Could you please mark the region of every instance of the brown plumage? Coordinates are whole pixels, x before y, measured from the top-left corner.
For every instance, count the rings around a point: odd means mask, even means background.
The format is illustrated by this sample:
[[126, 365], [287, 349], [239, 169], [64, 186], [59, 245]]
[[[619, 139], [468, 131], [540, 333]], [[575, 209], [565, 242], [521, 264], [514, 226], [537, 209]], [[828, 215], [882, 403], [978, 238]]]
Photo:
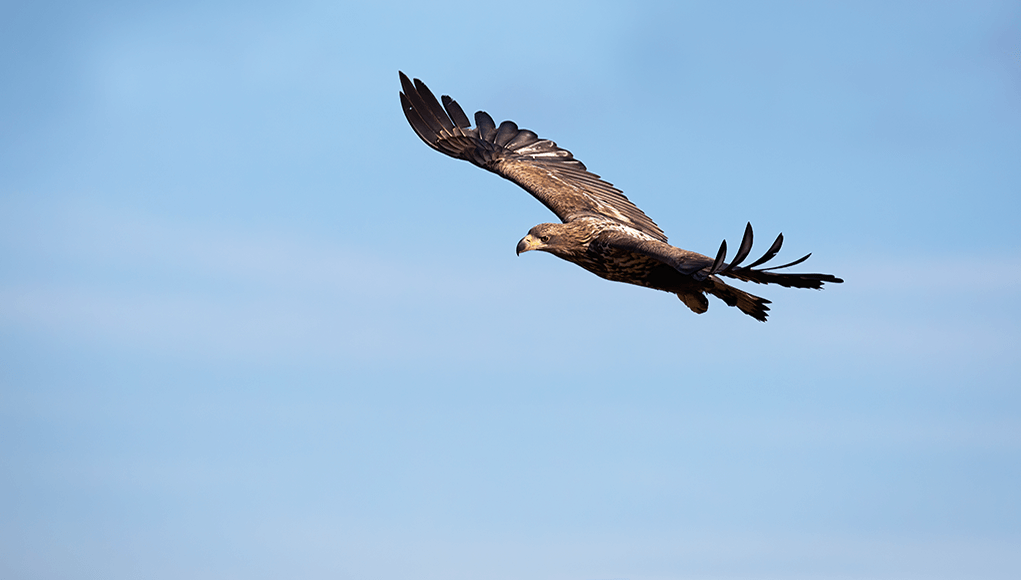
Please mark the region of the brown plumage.
[[805, 261], [810, 254], [786, 265], [755, 269], [772, 259], [779, 251], [784, 237], [780, 234], [766, 253], [750, 265], [740, 266], [749, 253], [753, 239], [751, 224], [747, 225], [740, 247], [732, 263], [725, 262], [727, 245], [724, 240], [715, 258], [669, 245], [664, 232], [618, 189], [588, 171], [570, 152], [528, 130], [519, 129], [512, 121], [503, 121], [498, 127], [485, 111], [475, 112], [475, 129], [459, 105], [448, 96], [442, 96], [442, 106], [425, 84], [399, 73], [403, 90], [399, 95], [407, 120], [422, 140], [437, 151], [467, 161], [510, 180], [527, 190], [562, 220], [562, 224], [546, 223], [533, 227], [517, 246], [517, 253], [533, 250], [547, 251], [606, 279], [643, 286], [676, 294], [693, 312], [704, 313], [708, 308], [707, 292], [762, 322], [766, 320], [769, 301], [725, 284], [719, 276], [765, 284], [777, 284], [787, 287], [820, 289], [824, 282], [839, 283], [843, 280], [831, 275], [773, 272]]

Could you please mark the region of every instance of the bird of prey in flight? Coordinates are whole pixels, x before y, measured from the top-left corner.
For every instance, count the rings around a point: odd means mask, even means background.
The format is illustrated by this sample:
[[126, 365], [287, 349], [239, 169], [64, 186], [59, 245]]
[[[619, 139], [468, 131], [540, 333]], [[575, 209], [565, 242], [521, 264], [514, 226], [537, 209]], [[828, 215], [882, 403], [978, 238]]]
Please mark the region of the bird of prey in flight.
[[400, 102], [411, 127], [428, 146], [451, 157], [460, 158], [518, 184], [551, 210], [564, 223], [545, 223], [534, 226], [516, 247], [517, 254], [538, 249], [575, 264], [605, 279], [637, 285], [676, 294], [693, 312], [701, 314], [708, 310], [707, 292], [760, 321], [766, 321], [769, 301], [726, 284], [721, 277], [764, 284], [776, 284], [787, 287], [820, 289], [824, 282], [839, 283], [843, 280], [828, 274], [775, 272], [805, 261], [811, 254], [779, 267], [760, 268], [778, 253], [784, 240], [781, 233], [761, 258], [745, 266], [740, 266], [751, 250], [753, 238], [751, 224], [747, 225], [739, 249], [731, 262], [726, 261], [727, 244], [724, 240], [715, 258], [672, 246], [661, 229], [617, 189], [591, 172], [568, 151], [507, 120], [498, 125], [484, 110], [474, 113], [475, 128], [457, 102], [444, 94], [441, 104], [423, 82], [400, 73]]

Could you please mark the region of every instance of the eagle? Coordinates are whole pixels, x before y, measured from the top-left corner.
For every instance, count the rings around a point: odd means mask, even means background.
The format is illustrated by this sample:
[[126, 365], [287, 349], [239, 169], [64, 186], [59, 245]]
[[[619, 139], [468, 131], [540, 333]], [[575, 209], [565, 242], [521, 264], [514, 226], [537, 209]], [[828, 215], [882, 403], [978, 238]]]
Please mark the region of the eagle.
[[562, 222], [535, 225], [517, 245], [516, 252], [543, 251], [573, 263], [605, 279], [673, 293], [691, 310], [699, 315], [708, 311], [708, 293], [758, 320], [766, 322], [770, 301], [726, 284], [721, 277], [763, 284], [776, 284], [786, 287], [820, 289], [825, 282], [842, 283], [841, 279], [829, 274], [775, 272], [804, 262], [811, 254], [783, 265], [759, 268], [777, 255], [783, 242], [782, 232], [761, 258], [742, 266], [752, 247], [753, 231], [749, 222], [733, 261], [726, 262], [727, 246], [725, 239], [714, 258], [670, 245], [664, 232], [619, 190], [593, 173], [570, 152], [507, 119], [497, 126], [491, 116], [482, 110], [474, 113], [475, 128], [457, 102], [444, 94], [440, 102], [420, 79], [411, 80], [399, 71], [401, 86], [400, 99], [406, 118], [417, 135], [431, 148], [492, 172], [519, 185], [552, 211]]

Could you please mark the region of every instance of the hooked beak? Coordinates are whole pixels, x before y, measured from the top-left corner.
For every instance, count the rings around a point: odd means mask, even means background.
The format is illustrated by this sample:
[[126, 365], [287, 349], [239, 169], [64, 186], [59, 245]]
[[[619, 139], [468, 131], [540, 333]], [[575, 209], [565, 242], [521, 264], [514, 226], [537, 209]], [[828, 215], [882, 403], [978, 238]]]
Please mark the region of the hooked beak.
[[516, 247], [516, 254], [519, 255], [524, 252], [526, 252], [535, 249], [538, 245], [538, 240], [529, 234], [522, 238], [519, 242]]

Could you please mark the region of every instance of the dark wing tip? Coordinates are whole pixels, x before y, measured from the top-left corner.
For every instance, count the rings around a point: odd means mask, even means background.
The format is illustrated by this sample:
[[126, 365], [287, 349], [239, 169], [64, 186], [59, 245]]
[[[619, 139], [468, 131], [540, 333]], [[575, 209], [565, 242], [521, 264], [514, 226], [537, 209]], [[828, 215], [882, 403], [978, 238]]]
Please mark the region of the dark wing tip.
[[716, 257], [710, 269], [710, 274], [715, 274], [721, 270], [725, 260], [727, 251], [727, 245], [726, 240], [723, 240], [719, 249]]
[[733, 260], [724, 270], [729, 270], [739, 265], [747, 256], [751, 249], [753, 241], [753, 231], [750, 222], [748, 222], [738, 251]]
[[470, 129], [471, 123], [467, 116], [457, 102], [447, 95], [442, 95], [441, 100], [443, 105], [448, 114], [457, 126], [463, 129]]
[[414, 85], [412, 81], [406, 74], [399, 70], [399, 78], [401, 83], [402, 89], [402, 94], [407, 94], [414, 91]]
[[777, 255], [783, 243], [783, 235], [779, 234], [773, 243], [761, 258], [746, 266], [738, 266], [739, 262], [744, 259], [751, 249], [752, 236], [750, 222], [746, 227], [744, 239], [733, 264], [724, 264], [724, 258], [725, 245], [721, 247], [721, 251], [710, 270], [711, 274], [718, 274], [746, 281], [765, 284], [778, 284], [786, 287], [809, 288], [819, 289], [824, 282], [837, 283], [843, 283], [842, 279], [829, 274], [775, 272], [803, 263], [813, 254], [810, 253], [796, 260], [780, 265], [761, 268], [757, 267], [768, 262]]
[[421, 139], [432, 148], [452, 157], [463, 159], [513, 181], [530, 192], [562, 219], [566, 221], [578, 215], [600, 214], [632, 226], [664, 242], [667, 238], [660, 228], [617, 189], [591, 172], [567, 150], [559, 147], [553, 141], [540, 138], [535, 132], [520, 128], [512, 121], [503, 121], [498, 126], [484, 110], [474, 114], [475, 128], [471, 128], [469, 117], [455, 100], [444, 94], [439, 100], [420, 79], [410, 78], [402, 71], [398, 71], [402, 88], [401, 103], [408, 121]]

